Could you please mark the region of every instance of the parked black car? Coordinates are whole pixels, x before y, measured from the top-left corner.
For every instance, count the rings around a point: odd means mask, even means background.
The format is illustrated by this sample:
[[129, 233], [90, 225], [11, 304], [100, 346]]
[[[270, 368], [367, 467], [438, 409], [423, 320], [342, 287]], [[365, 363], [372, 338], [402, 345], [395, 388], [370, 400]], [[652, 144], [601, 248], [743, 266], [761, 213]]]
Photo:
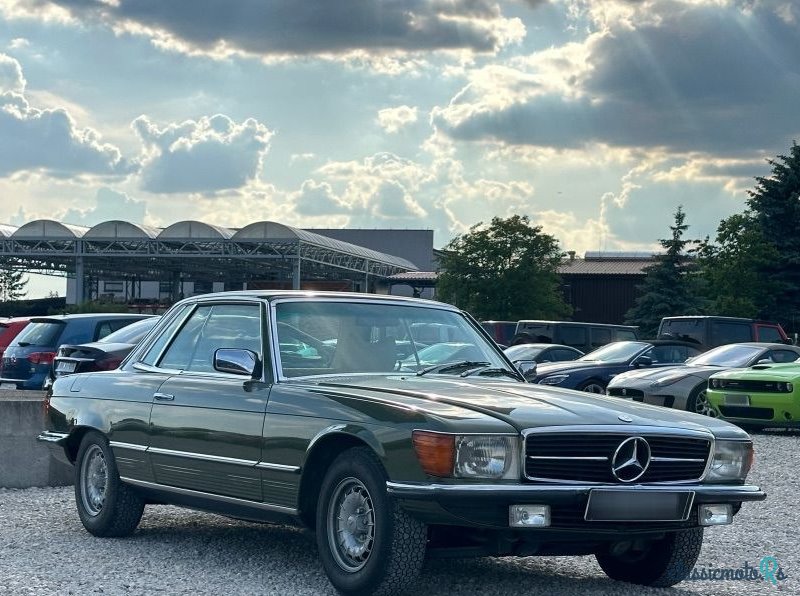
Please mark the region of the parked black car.
[[630, 326], [569, 321], [522, 320], [518, 322], [512, 344], [515, 345], [529, 343], [549, 343], [566, 345], [587, 353], [612, 342], [639, 339], [638, 328]]
[[60, 346], [66, 344], [76, 344], [98, 340], [134, 322], [153, 315], [141, 315], [122, 313], [57, 315], [44, 317], [33, 317], [25, 328], [7, 348], [0, 363], [0, 386], [4, 388], [29, 389], [42, 389], [49, 376], [53, 361]]
[[572, 362], [539, 365], [531, 382], [594, 393], [604, 393], [609, 382], [616, 375], [636, 368], [673, 366], [684, 363], [688, 358], [698, 355], [703, 351], [695, 344], [669, 340], [654, 340], [652, 341], [628, 341], [614, 342], [587, 354]]
[[[390, 296], [277, 291], [211, 294], [180, 301], [116, 370], [56, 379], [46, 405], [46, 430], [39, 437], [76, 468], [75, 497], [81, 524], [96, 537], [120, 537], [134, 533], [147, 503], [178, 504], [247, 519], [298, 524], [313, 528], [322, 567], [338, 591], [347, 594], [392, 593], [408, 589], [428, 556], [594, 555], [602, 569], [615, 580], [665, 587], [682, 581], [694, 566], [702, 546], [704, 526], [730, 524], [743, 503], [766, 498], [758, 487], [744, 484], [752, 459], [752, 443], [746, 432], [726, 422], [690, 413], [525, 383], [510, 361], [464, 312], [445, 304]], [[441, 360], [419, 370], [403, 370], [396, 342], [414, 322], [455, 327], [461, 340], [475, 348], [476, 360]], [[304, 345], [331, 346], [331, 350], [293, 350], [291, 361], [283, 361], [284, 346], [296, 341], [296, 330], [315, 338]]]
[[53, 362], [50, 375], [51, 382], [57, 377], [86, 372], [115, 369], [130, 352], [156, 324], [160, 317], [154, 316], [133, 323], [95, 342], [76, 345], [62, 345], [59, 349]]

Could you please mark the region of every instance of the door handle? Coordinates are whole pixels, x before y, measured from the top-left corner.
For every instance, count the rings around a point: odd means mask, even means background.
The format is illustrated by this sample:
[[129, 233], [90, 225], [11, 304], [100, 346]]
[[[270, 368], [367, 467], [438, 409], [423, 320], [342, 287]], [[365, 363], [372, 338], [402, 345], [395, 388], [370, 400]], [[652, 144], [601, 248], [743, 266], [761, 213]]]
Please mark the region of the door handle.
[[174, 400], [174, 395], [170, 394], [162, 393], [156, 392], [158, 393], [154, 393], [153, 397], [157, 400], [164, 401], [170, 401]]

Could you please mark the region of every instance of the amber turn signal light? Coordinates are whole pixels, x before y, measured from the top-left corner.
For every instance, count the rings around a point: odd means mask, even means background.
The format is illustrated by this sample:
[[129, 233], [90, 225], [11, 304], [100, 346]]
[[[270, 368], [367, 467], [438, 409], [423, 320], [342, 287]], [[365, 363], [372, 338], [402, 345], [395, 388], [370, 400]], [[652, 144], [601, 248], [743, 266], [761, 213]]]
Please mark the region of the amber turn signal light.
[[455, 447], [455, 437], [451, 435], [422, 431], [413, 431], [412, 436], [413, 444], [419, 461], [424, 471], [431, 476], [448, 477], [453, 475]]

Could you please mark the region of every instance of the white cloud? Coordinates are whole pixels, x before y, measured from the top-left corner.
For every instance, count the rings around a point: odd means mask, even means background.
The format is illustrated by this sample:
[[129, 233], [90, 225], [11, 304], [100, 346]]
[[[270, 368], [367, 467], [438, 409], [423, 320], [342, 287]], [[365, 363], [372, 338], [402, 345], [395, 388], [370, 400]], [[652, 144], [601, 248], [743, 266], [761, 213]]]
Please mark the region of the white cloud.
[[12, 50], [17, 50], [27, 48], [30, 44], [29, 40], [25, 38], [13, 38], [7, 47]]
[[157, 193], [197, 193], [210, 194], [220, 191], [243, 187], [258, 177], [273, 133], [263, 124], [252, 118], [237, 123], [224, 114], [160, 126], [142, 115], [131, 124], [144, 145], [144, 154], [142, 159], [141, 186], [146, 191]]
[[97, 190], [93, 206], [82, 209], [73, 207], [68, 209], [56, 218], [62, 222], [89, 227], [105, 221], [118, 219], [142, 224], [148, 217], [146, 202], [133, 199], [123, 193], [104, 187]]
[[324, 182], [319, 184], [313, 180], [305, 180], [301, 186], [300, 190], [289, 195], [290, 200], [294, 205], [294, 209], [297, 214], [303, 216], [315, 217], [333, 215], [342, 215], [350, 212], [351, 208], [336, 196], [330, 184]]
[[396, 133], [406, 126], [417, 121], [418, 116], [416, 107], [412, 107], [405, 105], [395, 107], [382, 109], [378, 113], [377, 120], [379, 125], [388, 133]]
[[55, 177], [65, 177], [86, 174], [106, 176], [120, 176], [131, 172], [132, 166], [122, 157], [118, 148], [102, 141], [100, 134], [92, 128], [79, 128], [68, 111], [62, 108], [42, 109], [31, 106], [26, 96], [26, 82], [19, 62], [10, 56], [0, 53], [0, 176], [7, 176], [19, 171], [40, 171]]

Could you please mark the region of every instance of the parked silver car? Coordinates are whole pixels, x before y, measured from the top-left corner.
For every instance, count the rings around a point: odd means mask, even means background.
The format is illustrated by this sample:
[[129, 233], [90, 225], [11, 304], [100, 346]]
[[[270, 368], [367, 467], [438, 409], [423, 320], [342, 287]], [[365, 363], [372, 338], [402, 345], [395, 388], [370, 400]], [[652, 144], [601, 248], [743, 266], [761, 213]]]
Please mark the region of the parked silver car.
[[608, 395], [656, 405], [691, 411], [715, 417], [715, 411], [710, 407], [706, 397], [706, 390], [708, 379], [714, 373], [729, 369], [748, 367], [760, 362], [779, 363], [793, 362], [800, 358], [800, 348], [788, 345], [775, 343], [741, 343], [720, 346], [688, 360], [684, 365], [658, 369], [647, 368], [621, 373], [611, 380], [606, 391]]

